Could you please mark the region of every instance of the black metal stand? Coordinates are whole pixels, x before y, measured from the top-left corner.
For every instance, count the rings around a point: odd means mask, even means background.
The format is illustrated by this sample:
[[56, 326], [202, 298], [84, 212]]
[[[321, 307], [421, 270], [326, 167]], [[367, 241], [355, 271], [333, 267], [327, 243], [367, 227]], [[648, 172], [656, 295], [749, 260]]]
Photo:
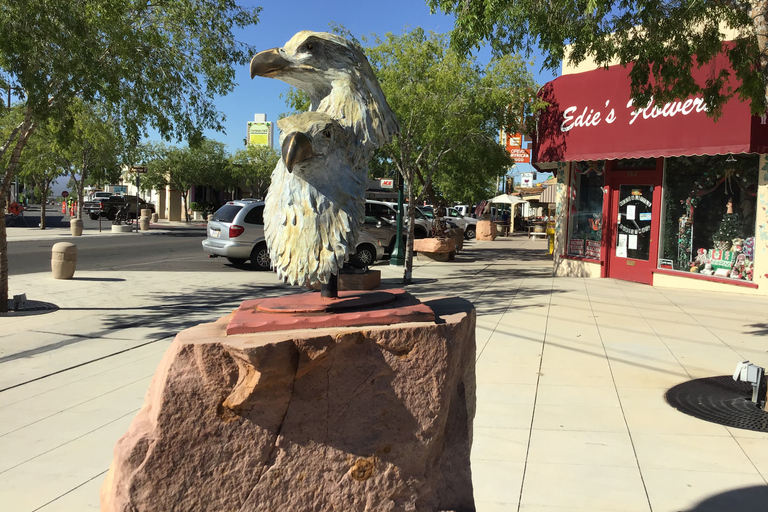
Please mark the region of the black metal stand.
[[321, 284], [321, 297], [326, 298], [338, 298], [338, 274], [331, 274], [328, 284]]

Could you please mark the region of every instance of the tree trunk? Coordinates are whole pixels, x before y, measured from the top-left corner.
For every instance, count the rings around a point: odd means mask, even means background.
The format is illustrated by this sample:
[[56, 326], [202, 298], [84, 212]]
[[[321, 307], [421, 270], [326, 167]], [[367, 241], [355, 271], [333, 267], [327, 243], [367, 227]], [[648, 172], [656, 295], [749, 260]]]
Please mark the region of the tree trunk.
[[188, 193], [183, 193], [181, 194], [183, 201], [183, 209], [185, 217], [185, 222], [189, 222], [190, 220], [189, 211], [188, 213], [187, 197]]
[[408, 198], [408, 206], [406, 210], [408, 222], [408, 230], [406, 246], [403, 284], [412, 284], [413, 254], [413, 248], [415, 232], [415, 212], [413, 186], [413, 173], [411, 172], [410, 179], [406, 180], [406, 186]]
[[0, 313], [8, 312], [8, 299], [9, 295], [8, 276], [7, 234], [4, 214], [6, 207], [6, 196], [17, 167], [23, 149], [35, 128], [35, 124], [31, 120], [31, 110], [28, 109], [20, 129], [17, 134], [18, 138], [1, 182], [0, 183], [0, 223]]

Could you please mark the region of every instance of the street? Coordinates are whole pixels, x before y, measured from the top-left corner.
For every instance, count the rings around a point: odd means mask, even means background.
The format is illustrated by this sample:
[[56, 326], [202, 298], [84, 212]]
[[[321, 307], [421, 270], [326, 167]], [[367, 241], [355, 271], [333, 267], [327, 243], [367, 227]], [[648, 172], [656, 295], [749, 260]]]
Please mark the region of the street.
[[[202, 250], [201, 242], [206, 236], [205, 226], [195, 225], [154, 230], [147, 233], [111, 236], [111, 222], [103, 219], [101, 228], [104, 236], [89, 236], [98, 233], [99, 223], [86, 217], [82, 220], [87, 235], [73, 240], [63, 234], [60, 240], [53, 239], [24, 241], [16, 240], [8, 243], [9, 276], [50, 271], [51, 248], [58, 241], [74, 241], [78, 248], [77, 270], [82, 271], [100, 270], [127, 271], [228, 272], [249, 272], [249, 268], [236, 268], [223, 258], [210, 259]], [[51, 228], [68, 226], [69, 218], [56, 209], [46, 215], [47, 226]], [[15, 230], [39, 225], [39, 206], [24, 213], [28, 227], [11, 226], [7, 228], [10, 235]], [[42, 235], [48, 230], [41, 230]]]

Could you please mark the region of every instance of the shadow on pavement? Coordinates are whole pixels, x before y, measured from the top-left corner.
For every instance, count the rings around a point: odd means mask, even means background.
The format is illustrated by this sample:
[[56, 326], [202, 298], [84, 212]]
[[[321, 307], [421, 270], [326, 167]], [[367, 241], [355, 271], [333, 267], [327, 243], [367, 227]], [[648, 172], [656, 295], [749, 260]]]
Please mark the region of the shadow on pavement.
[[701, 502], [693, 508], [682, 511], [680, 512], [726, 512], [749, 511], [765, 510], [768, 499], [768, 486], [752, 486], [725, 492], [709, 498]]
[[[170, 291], [150, 294], [147, 298], [147, 302], [160, 305], [153, 306], [113, 309], [114, 313], [103, 316], [103, 325], [106, 330], [117, 330], [135, 328], [156, 329], [165, 337], [174, 335], [182, 330], [204, 322], [211, 322], [239, 307], [241, 301], [258, 298], [280, 296], [303, 291], [302, 289], [279, 284], [274, 286], [258, 286], [244, 285], [219, 289], [202, 290], [194, 294], [185, 294]], [[130, 315], [120, 313], [130, 310], [140, 310], [145, 312], [132, 311]]]
[[106, 282], [120, 282], [127, 280], [123, 278], [106, 278], [86, 277], [73, 277], [72, 280], [75, 281], [83, 281]]
[[754, 329], [746, 334], [749, 334], [759, 336], [764, 336], [768, 335], [768, 323], [760, 323], [756, 324], [752, 324], [748, 326]]

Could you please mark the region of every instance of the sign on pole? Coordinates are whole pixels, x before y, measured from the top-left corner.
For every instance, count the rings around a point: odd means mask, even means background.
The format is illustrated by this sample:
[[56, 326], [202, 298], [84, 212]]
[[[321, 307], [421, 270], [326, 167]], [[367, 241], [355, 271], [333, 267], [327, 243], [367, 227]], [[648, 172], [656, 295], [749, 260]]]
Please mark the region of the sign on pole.
[[392, 179], [381, 179], [380, 182], [380, 187], [383, 188], [387, 188], [392, 189], [394, 186], [394, 180]]
[[63, 198], [67, 198], [69, 195], [68, 191], [64, 190], [66, 191], [63, 191], [61, 195], [62, 195]]

